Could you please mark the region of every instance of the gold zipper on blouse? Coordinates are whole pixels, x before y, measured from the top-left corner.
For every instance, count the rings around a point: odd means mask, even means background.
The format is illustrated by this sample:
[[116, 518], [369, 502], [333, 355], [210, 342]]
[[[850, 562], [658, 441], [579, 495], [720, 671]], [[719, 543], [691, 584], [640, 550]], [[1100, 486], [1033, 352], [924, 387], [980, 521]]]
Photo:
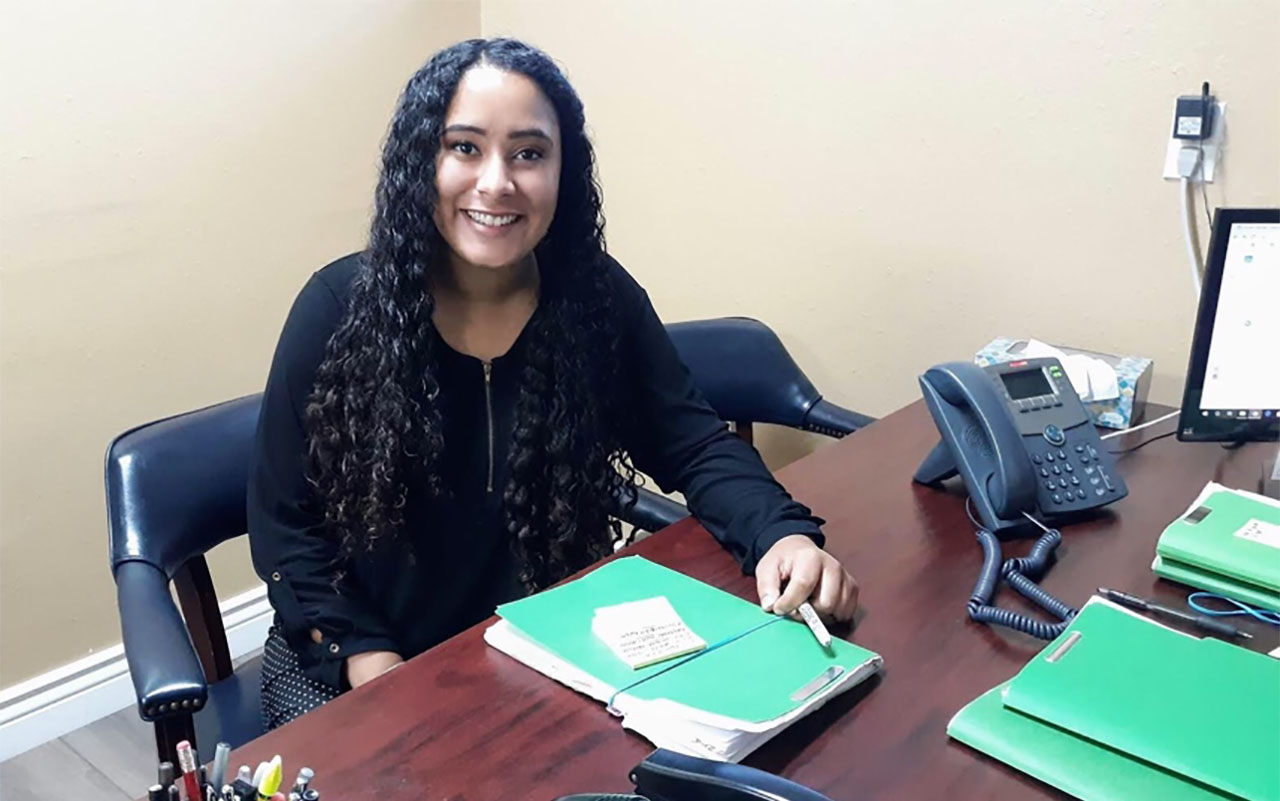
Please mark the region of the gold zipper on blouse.
[[491, 384], [492, 363], [484, 360], [483, 365], [487, 422], [488, 450], [488, 467], [486, 491], [490, 493], [494, 492], [494, 445], [495, 441]]

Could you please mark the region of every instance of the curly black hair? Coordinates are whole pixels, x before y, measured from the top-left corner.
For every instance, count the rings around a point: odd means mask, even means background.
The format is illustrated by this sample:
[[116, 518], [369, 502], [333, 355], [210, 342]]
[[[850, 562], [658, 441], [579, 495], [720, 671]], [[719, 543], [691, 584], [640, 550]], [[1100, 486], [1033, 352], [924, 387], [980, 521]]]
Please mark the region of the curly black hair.
[[471, 39], [439, 51], [411, 78], [400, 98], [385, 141], [369, 242], [354, 282], [350, 306], [328, 344], [305, 414], [309, 475], [328, 524], [348, 559], [400, 533], [408, 493], [423, 491], [437, 495], [445, 491], [440, 472], [444, 447], [435, 358], [442, 343], [432, 323], [433, 304], [428, 277], [447, 259], [448, 247], [432, 220], [437, 196], [435, 165], [448, 106], [464, 73], [484, 63], [531, 78], [554, 107], [562, 136], [562, 164], [557, 206], [547, 234], [534, 250], [541, 274], [539, 312], [528, 324], [526, 362], [520, 377], [502, 510], [522, 582], [529, 591], [540, 589], [608, 554], [621, 529], [611, 513], [635, 499], [635, 471], [621, 445], [626, 413], [617, 393], [619, 337], [609, 290], [600, 191], [580, 98], [551, 59], [537, 48], [509, 39]]

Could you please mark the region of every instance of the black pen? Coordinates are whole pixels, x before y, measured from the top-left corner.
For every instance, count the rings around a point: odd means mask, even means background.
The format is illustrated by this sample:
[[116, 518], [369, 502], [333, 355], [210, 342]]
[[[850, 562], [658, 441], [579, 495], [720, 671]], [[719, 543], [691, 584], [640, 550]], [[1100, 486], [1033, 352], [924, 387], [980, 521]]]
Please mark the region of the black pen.
[[1142, 611], [1174, 618], [1194, 625], [1204, 630], [1229, 638], [1241, 637], [1251, 639], [1252, 635], [1205, 615], [1193, 614], [1169, 607], [1126, 593], [1105, 588], [1099, 588], [1098, 592], [1104, 597], [1123, 606]]

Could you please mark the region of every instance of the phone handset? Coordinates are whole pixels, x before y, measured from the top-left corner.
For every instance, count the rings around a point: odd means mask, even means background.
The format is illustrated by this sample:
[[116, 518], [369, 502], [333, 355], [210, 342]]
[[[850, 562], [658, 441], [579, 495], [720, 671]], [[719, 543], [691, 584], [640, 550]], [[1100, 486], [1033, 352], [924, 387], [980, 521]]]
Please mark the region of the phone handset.
[[582, 793], [558, 797], [555, 801], [712, 801], [762, 801], [769, 799], [776, 801], [833, 801], [828, 796], [779, 776], [748, 766], [690, 756], [658, 748], [630, 771], [629, 778], [635, 786], [635, 793]]
[[[1026, 448], [1003, 400], [989, 376], [977, 365], [966, 362], [950, 362], [930, 368], [920, 379], [922, 391], [943, 436], [943, 441], [935, 452], [940, 457], [925, 462], [949, 458], [953, 473], [957, 467], [964, 476], [972, 494], [976, 486], [985, 491], [985, 499], [977, 497], [973, 499], [980, 508], [988, 504], [995, 517], [1008, 520], [1020, 518], [1023, 511], [1033, 511], [1036, 506], [1036, 480]], [[923, 465], [916, 479], [930, 483], [946, 476], [944, 471], [929, 477]]]
[[[989, 373], [968, 362], [952, 362], [933, 367], [920, 377], [922, 392], [943, 439], [917, 471], [915, 480], [930, 484], [960, 472], [983, 524], [975, 533], [984, 551], [983, 569], [965, 606], [968, 617], [977, 622], [1005, 626], [1041, 639], [1052, 640], [1065, 629], [1076, 610], [1045, 592], [1035, 583], [1047, 568], [1062, 535], [1055, 529], [1045, 529], [1027, 558], [1004, 560], [995, 531], [1015, 527], [1022, 522], [1022, 512], [1035, 512], [1037, 488], [1028, 449], [1008, 409], [1008, 405]], [[993, 605], [993, 596], [1002, 579], [1017, 591], [1058, 618], [1058, 622], [1049, 622]]]

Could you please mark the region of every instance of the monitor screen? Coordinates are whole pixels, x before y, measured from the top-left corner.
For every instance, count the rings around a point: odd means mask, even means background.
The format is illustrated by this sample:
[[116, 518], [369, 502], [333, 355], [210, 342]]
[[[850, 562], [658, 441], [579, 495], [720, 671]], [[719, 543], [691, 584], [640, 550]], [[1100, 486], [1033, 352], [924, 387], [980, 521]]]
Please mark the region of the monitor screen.
[[1220, 440], [1274, 440], [1280, 430], [1280, 210], [1219, 210], [1215, 220], [1179, 429], [1179, 439]]

